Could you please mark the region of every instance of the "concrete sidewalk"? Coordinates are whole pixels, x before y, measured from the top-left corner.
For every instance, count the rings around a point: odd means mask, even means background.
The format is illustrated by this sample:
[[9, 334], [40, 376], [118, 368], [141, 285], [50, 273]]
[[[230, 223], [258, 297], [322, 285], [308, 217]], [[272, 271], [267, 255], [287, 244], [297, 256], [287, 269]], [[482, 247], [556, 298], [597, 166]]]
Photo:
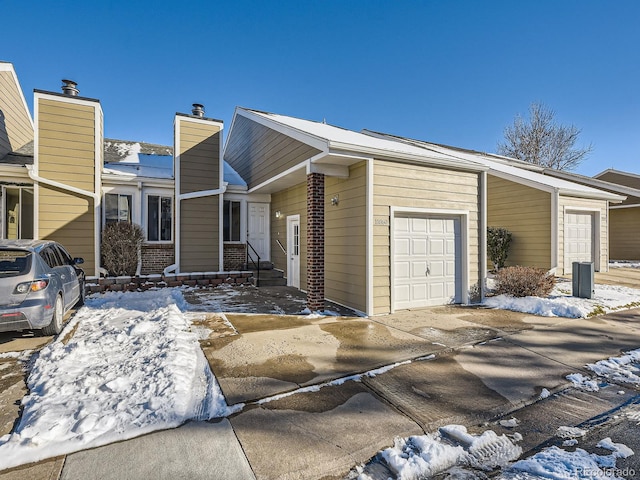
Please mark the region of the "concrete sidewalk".
[[[49, 461], [0, 474], [0, 479], [83, 479], [87, 478], [318, 479], [344, 478], [355, 465], [366, 463], [378, 450], [392, 445], [394, 438], [430, 432], [450, 422], [501, 433], [501, 426], [486, 423], [517, 410], [525, 451], [552, 437], [558, 425], [575, 425], [615, 408], [638, 394], [633, 389], [607, 388], [593, 394], [574, 390], [565, 378], [568, 373], [589, 373], [583, 365], [640, 347], [640, 308], [589, 319], [546, 318], [505, 311], [452, 306], [445, 306], [368, 319], [356, 318], [227, 314], [236, 331], [228, 326], [221, 315], [209, 315], [202, 320], [214, 333], [201, 344], [229, 403], [247, 402], [243, 410], [227, 419], [197, 423]], [[410, 361], [382, 374], [263, 401], [265, 398], [402, 361]], [[557, 394], [543, 400], [539, 399], [543, 388]]]

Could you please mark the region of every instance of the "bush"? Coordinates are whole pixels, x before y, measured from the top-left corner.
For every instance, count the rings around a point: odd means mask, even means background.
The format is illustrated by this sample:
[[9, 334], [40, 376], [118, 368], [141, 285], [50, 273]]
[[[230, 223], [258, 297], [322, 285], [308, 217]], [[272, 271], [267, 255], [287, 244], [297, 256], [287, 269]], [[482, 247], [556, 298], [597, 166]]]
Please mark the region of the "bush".
[[512, 234], [507, 229], [499, 227], [488, 227], [487, 232], [487, 254], [494, 266], [495, 270], [500, 270], [506, 263], [512, 238]]
[[544, 270], [530, 267], [516, 266], [503, 268], [495, 275], [496, 287], [496, 294], [506, 294], [515, 297], [523, 297], [530, 296], [545, 297], [549, 295], [553, 289], [555, 284], [555, 277]]
[[102, 266], [107, 269], [110, 275], [119, 276], [131, 276], [136, 274], [139, 258], [139, 253], [144, 239], [144, 235], [140, 226], [126, 222], [119, 222], [115, 223], [111, 223], [105, 226], [102, 235]]

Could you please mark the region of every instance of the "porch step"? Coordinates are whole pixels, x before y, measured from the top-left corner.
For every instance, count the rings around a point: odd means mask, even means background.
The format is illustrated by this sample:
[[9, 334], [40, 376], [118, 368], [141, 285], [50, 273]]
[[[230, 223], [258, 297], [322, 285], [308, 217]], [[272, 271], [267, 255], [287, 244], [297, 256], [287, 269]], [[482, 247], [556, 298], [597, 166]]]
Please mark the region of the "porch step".
[[[274, 267], [272, 262], [268, 261], [260, 261], [259, 263], [259, 267], [262, 274], [263, 269], [264, 270], [270, 270]], [[255, 271], [256, 266], [251, 262], [243, 264], [243, 270], [250, 270]]]
[[258, 287], [265, 286], [286, 286], [288, 281], [284, 277], [283, 271], [274, 269], [272, 267], [269, 269], [260, 269], [259, 276], [259, 282], [257, 277], [259, 273], [255, 270], [252, 270], [254, 276], [250, 278], [250, 282], [254, 285]]

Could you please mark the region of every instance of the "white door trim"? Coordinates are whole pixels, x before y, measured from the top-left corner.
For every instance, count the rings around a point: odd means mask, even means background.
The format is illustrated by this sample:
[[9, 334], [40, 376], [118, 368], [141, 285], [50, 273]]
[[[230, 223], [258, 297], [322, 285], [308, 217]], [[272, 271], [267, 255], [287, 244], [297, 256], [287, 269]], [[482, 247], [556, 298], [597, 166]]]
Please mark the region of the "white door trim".
[[405, 214], [416, 215], [427, 217], [431, 215], [453, 217], [460, 219], [461, 237], [461, 268], [462, 272], [461, 285], [461, 301], [464, 305], [469, 303], [469, 246], [468, 242], [469, 238], [469, 211], [465, 210], [436, 209], [407, 207], [399, 207], [391, 206], [390, 225], [390, 293], [391, 314], [395, 312], [395, 300], [394, 296], [395, 272], [394, 264], [395, 252], [394, 238], [395, 226], [395, 217]]
[[[286, 216], [287, 252], [287, 286], [292, 286], [300, 289], [300, 252], [301, 248], [300, 214]], [[292, 225], [297, 222], [298, 228], [298, 244], [299, 248], [298, 253], [297, 272], [293, 272], [296, 266], [292, 256], [294, 250], [293, 245], [293, 229]]]
[[594, 263], [594, 270], [599, 272], [601, 269], [601, 263], [600, 259], [601, 255], [600, 243], [601, 239], [600, 233], [601, 219], [601, 210], [596, 208], [582, 207], [577, 207], [565, 205], [563, 208], [563, 263], [562, 267], [565, 275], [571, 273], [571, 268], [567, 272], [566, 266], [567, 262], [566, 258], [567, 246], [568, 241], [566, 228], [567, 222], [567, 215], [571, 213], [589, 213], [593, 215], [592, 228], [592, 260]]
[[[264, 246], [265, 250], [263, 253], [265, 257], [261, 257], [261, 261], [270, 261], [270, 202], [247, 202], [246, 209], [246, 221], [247, 229], [246, 227], [247, 237], [245, 241], [251, 242], [252, 238], [249, 229], [251, 225], [251, 205], [263, 205], [266, 207], [265, 224], [265, 242]], [[242, 235], [242, 221], [241, 223], [241, 237]], [[254, 243], [251, 244], [255, 247]], [[241, 207], [242, 210], [242, 204]]]

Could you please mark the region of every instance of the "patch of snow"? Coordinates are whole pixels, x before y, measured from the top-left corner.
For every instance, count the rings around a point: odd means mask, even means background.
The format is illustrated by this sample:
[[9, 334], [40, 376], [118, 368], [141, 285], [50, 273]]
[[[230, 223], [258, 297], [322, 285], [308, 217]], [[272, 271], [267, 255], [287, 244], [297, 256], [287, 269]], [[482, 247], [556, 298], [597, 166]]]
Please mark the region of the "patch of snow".
[[563, 426], [559, 426], [556, 432], [556, 436], [563, 439], [570, 439], [579, 438], [585, 436], [589, 431], [577, 427]]
[[499, 421], [499, 423], [502, 427], [509, 428], [514, 428], [520, 424], [520, 421], [514, 417], [510, 418], [512, 419], [503, 419]]
[[621, 260], [619, 261], [612, 261], [609, 263], [609, 267], [612, 268], [640, 268], [640, 262], [632, 261], [627, 261]]
[[30, 393], [22, 401], [23, 413], [18, 425], [13, 433], [0, 438], [0, 470], [15, 466], [135, 437], [157, 430], [176, 427], [190, 419], [202, 420], [225, 415], [231, 412], [200, 348], [196, 334], [189, 331], [190, 324], [181, 311], [187, 304], [177, 288], [143, 292], [109, 292], [97, 297], [90, 297], [54, 341], [43, 348], [34, 362], [27, 380]]
[[540, 399], [544, 399], [548, 398], [551, 394], [549, 390], [545, 388], [543, 388], [539, 396]]
[[21, 351], [16, 351], [0, 353], [0, 359], [15, 359], [23, 361], [27, 360], [31, 355], [33, 352], [33, 350], [25, 350]]
[[563, 440], [562, 445], [564, 447], [571, 447], [576, 445], [579, 443], [578, 440], [574, 439]]
[[583, 374], [578, 373], [574, 373], [566, 376], [567, 380], [571, 381], [575, 387], [581, 390], [595, 392], [599, 391], [599, 387], [598, 382], [582, 375]]
[[603, 449], [610, 450], [615, 458], [626, 458], [630, 456], [634, 455], [634, 451], [625, 445], [621, 443], [616, 443], [612, 442], [611, 437], [606, 438], [601, 440], [596, 446]]
[[599, 361], [594, 364], [588, 364], [587, 367], [597, 375], [605, 378], [612, 382], [618, 382], [630, 384], [640, 384], [640, 349], [636, 349], [618, 357], [612, 357], [607, 360], [603, 360]]

